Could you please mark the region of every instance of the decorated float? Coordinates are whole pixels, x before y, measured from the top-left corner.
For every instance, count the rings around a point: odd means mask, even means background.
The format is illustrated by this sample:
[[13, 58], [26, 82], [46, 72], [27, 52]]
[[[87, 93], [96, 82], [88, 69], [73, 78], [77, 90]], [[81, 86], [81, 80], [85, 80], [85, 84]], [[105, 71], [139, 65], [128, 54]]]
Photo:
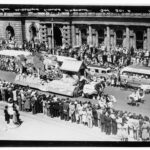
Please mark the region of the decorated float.
[[[43, 56], [44, 60], [38, 60], [38, 58], [36, 58], [36, 60], [30, 56], [31, 57], [27, 57], [26, 66], [29, 62], [29, 64], [34, 64], [33, 67], [35, 69], [34, 73], [28, 75], [23, 72], [17, 75], [15, 79], [15, 83], [18, 84], [25, 86], [27, 86], [38, 89], [42, 91], [46, 91], [64, 95], [71, 96], [77, 96], [81, 94], [83, 87], [84, 82], [82, 80], [81, 82], [79, 81], [81, 73], [82, 72], [84, 72], [84, 66], [82, 61], [78, 61], [73, 59], [73, 58], [50, 56], [44, 57]], [[45, 80], [41, 78], [41, 77], [43, 73], [46, 77], [51, 75], [51, 77]]]

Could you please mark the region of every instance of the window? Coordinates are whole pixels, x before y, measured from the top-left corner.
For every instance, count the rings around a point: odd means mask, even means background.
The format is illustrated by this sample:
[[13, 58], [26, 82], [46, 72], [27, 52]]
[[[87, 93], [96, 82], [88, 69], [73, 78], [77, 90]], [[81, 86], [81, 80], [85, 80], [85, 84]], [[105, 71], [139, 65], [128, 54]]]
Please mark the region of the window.
[[97, 69], [94, 70], [96, 71], [94, 72], [99, 73], [99, 70]]
[[106, 74], [106, 71], [101, 71], [101, 73]]
[[122, 30], [118, 30], [117, 32], [116, 30], [116, 45], [122, 46], [123, 42], [123, 31]]
[[143, 32], [141, 31], [137, 31], [136, 34], [136, 45], [137, 49], [143, 49], [143, 41], [144, 37], [143, 36]]
[[104, 42], [104, 29], [99, 29], [98, 32], [98, 43], [101, 44]]
[[111, 73], [111, 70], [107, 70], [107, 73]]
[[87, 44], [87, 30], [86, 29], [82, 29], [81, 32], [82, 45], [83, 44]]

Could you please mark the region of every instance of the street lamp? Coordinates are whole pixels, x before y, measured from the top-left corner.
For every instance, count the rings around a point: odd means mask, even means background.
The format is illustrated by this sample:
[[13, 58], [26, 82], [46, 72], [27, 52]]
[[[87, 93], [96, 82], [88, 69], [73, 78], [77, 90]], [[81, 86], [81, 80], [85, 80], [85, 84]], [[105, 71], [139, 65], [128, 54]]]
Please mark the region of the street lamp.
[[53, 17], [51, 21], [52, 33], [52, 53], [54, 56], [54, 28]]

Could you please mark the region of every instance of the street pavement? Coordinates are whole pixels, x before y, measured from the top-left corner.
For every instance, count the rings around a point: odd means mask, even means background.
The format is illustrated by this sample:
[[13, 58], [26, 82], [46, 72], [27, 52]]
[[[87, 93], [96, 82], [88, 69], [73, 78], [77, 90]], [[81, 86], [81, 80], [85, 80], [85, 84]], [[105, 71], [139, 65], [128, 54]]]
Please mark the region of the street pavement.
[[21, 118], [23, 121], [22, 125], [16, 128], [6, 130], [6, 124], [4, 120], [4, 115], [3, 110], [5, 105], [1, 102], [0, 113], [0, 140], [27, 140], [54, 141], [120, 141], [119, 137], [118, 136], [110, 135], [109, 136], [104, 133], [102, 133], [98, 127], [88, 128], [89, 127], [83, 125], [61, 120], [58, 118], [51, 118], [42, 114], [38, 114], [34, 115], [30, 112], [20, 112], [21, 116]]
[[[141, 103], [139, 107], [135, 106], [131, 106], [127, 104], [127, 96], [133, 92], [134, 91], [132, 91], [128, 89], [129, 90], [122, 89], [118, 87], [108, 87], [105, 89], [105, 93], [113, 95], [116, 97], [117, 101], [118, 102], [114, 103], [114, 107], [115, 109], [125, 111], [134, 113], [139, 114], [141, 114], [145, 116], [146, 115], [150, 117], [150, 94], [146, 94], [145, 98], [143, 99], [145, 100], [144, 104]], [[13, 82], [15, 77], [15, 73], [10, 72], [0, 71], [0, 78], [7, 81], [12, 82]], [[98, 103], [97, 100], [90, 99], [79, 97], [77, 98], [70, 98], [73, 100], [77, 100], [75, 99], [79, 100], [84, 101], [89, 101], [94, 104]], [[59, 97], [63, 97], [65, 96], [60, 96], [59, 94]], [[47, 92], [42, 92], [45, 93]]]

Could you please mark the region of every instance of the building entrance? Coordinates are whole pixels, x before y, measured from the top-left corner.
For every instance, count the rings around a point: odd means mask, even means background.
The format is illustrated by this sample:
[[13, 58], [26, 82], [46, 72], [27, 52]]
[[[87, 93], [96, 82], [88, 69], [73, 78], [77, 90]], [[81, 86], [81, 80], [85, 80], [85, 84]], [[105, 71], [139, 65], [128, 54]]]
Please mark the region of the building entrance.
[[34, 41], [37, 35], [37, 31], [35, 27], [36, 26], [31, 26], [30, 31], [30, 40], [33, 41]]
[[62, 46], [62, 35], [61, 31], [58, 27], [54, 27], [54, 46]]
[[136, 34], [136, 48], [139, 49], [143, 49], [143, 32], [141, 31], [137, 31]]
[[15, 35], [14, 30], [11, 26], [10, 27], [9, 25], [6, 29], [6, 38], [11, 41], [11, 39], [12, 41]]

